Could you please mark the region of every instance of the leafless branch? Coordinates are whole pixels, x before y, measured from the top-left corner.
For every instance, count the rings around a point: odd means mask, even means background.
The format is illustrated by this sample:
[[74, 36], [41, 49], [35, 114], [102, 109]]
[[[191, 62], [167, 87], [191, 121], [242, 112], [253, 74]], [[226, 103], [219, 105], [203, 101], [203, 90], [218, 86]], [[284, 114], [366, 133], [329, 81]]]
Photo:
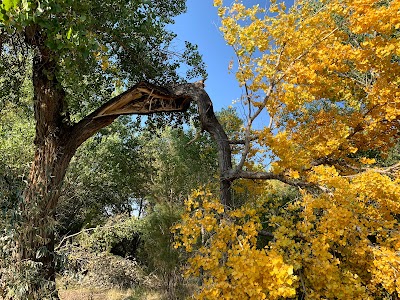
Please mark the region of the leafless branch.
[[301, 180], [291, 178], [282, 174], [276, 174], [272, 172], [266, 172], [246, 171], [242, 170], [238, 172], [234, 171], [226, 172], [223, 176], [227, 179], [232, 181], [241, 178], [245, 179], [264, 180], [276, 180], [294, 187], [316, 189], [323, 192], [332, 192], [328, 188], [319, 185], [315, 183], [308, 182]]
[[[242, 143], [242, 145], [246, 143], [246, 140], [244, 139], [240, 140], [229, 140], [229, 144], [237, 145], [241, 145]], [[258, 139], [259, 138], [255, 136], [251, 136], [253, 137], [250, 137], [250, 141], [253, 141]]]

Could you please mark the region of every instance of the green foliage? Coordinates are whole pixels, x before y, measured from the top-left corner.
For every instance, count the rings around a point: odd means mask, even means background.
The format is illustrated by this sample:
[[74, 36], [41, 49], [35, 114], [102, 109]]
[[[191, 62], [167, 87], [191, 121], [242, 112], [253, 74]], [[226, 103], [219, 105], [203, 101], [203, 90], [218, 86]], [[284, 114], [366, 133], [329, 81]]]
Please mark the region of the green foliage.
[[[124, 215], [118, 215], [110, 217], [104, 225], [82, 230], [79, 234], [63, 240], [58, 248], [58, 254], [66, 258], [66, 262], [61, 270], [64, 275], [62, 281], [64, 285], [76, 283], [92, 287], [111, 288], [115, 287], [124, 288], [130, 288], [139, 284], [146, 286], [146, 283], [155, 282], [145, 275], [145, 273], [132, 256], [125, 257], [125, 254], [135, 254], [137, 248], [140, 240], [139, 234], [140, 222], [137, 218]], [[126, 253], [117, 253], [118, 255], [112, 255], [121, 245], [125, 247]]]
[[176, 267], [179, 267], [180, 257], [180, 253], [172, 247], [173, 236], [169, 230], [172, 225], [179, 220], [182, 210], [179, 206], [158, 205], [153, 209], [155, 210], [141, 220], [141, 226], [140, 230], [142, 235], [143, 244], [140, 250], [139, 257], [150, 269], [150, 270], [167, 276], [167, 273], [176, 271]]
[[165, 299], [184, 299], [188, 294], [188, 290], [189, 286], [187, 281], [181, 275], [182, 267], [187, 257], [181, 249], [177, 249], [173, 247], [173, 235], [169, 230], [175, 223], [179, 221], [182, 211], [182, 207], [177, 205], [160, 204], [155, 206], [153, 212], [146, 216], [142, 219], [140, 228], [142, 243], [138, 253], [138, 260], [147, 266], [148, 271], [157, 275], [161, 280], [161, 287], [165, 292]]
[[[32, 29], [39, 30], [39, 40], [33, 43], [43, 42], [50, 56], [57, 64], [57, 68], [48, 74], [49, 78], [56, 78], [65, 90], [70, 114], [76, 121], [95, 108], [106, 99], [116, 90], [122, 90], [141, 80], [155, 81], [160, 84], [175, 83], [183, 81], [177, 69], [183, 64], [187, 64], [187, 78], [206, 77], [205, 67], [195, 45], [187, 43], [184, 53], [176, 53], [170, 50], [175, 34], [167, 30], [167, 25], [172, 23], [175, 16], [186, 10], [185, 0], [151, 1], [110, 1], [47, 0], [43, 1], [31, 0], [15, 1], [12, 7], [7, 4], [7, 10], [2, 9], [4, 18], [0, 18], [0, 36], [2, 56], [8, 63], [8, 67], [22, 69], [19, 56], [12, 54], [30, 51], [29, 41], [24, 36], [26, 32]], [[14, 77], [10, 82], [14, 84], [16, 81]]]
[[[46, 300], [55, 299], [54, 294], [47, 292], [54, 289], [54, 284], [56, 283], [44, 279], [40, 276], [42, 265], [39, 263], [31, 261], [18, 262], [7, 257], [0, 265], [1, 270], [0, 275], [1, 280], [0, 283], [0, 297], [5, 300], [24, 299], [30, 300], [33, 299], [41, 299]], [[35, 286], [41, 286], [41, 289], [37, 290], [32, 289]], [[7, 264], [3, 265], [5, 261]]]
[[[18, 253], [19, 246], [16, 241], [23, 229], [20, 225], [20, 218], [18, 210], [12, 205], [3, 210], [2, 221], [0, 224], [0, 299], [9, 300], [27, 299], [28, 300], [39, 299], [48, 300], [55, 299], [54, 292], [55, 282], [44, 279], [40, 274], [43, 272], [43, 263], [30, 260], [18, 260]], [[5, 198], [9, 200], [20, 201], [13, 204], [19, 204], [22, 199], [20, 196], [14, 199], [11, 197]], [[39, 257], [41, 253], [38, 251], [37, 256]], [[37, 286], [41, 287], [36, 290]]]
[[214, 144], [209, 137], [197, 135], [193, 129], [185, 131], [181, 129], [173, 129], [167, 127], [164, 131], [160, 131], [157, 137], [150, 136], [146, 134], [143, 136], [144, 152], [145, 157], [152, 161], [152, 166], [154, 172], [151, 177], [148, 188], [148, 193], [146, 199], [152, 206], [158, 203], [171, 203], [182, 204], [191, 191], [199, 186], [209, 184], [216, 181], [217, 168], [216, 151]]
[[216, 151], [212, 142], [208, 137], [202, 136], [196, 139], [196, 134], [192, 129], [186, 130], [168, 128], [155, 137], [152, 133], [144, 129], [139, 134], [137, 125], [126, 119], [121, 119], [89, 140], [79, 149], [68, 170], [64, 184], [59, 206], [57, 210], [58, 230], [60, 235], [77, 232], [84, 227], [90, 227], [103, 224], [109, 214], [133, 214], [135, 210], [141, 210], [138, 214], [142, 214], [146, 206], [150, 209], [158, 203], [182, 204], [185, 198], [199, 185], [205, 185], [216, 181]]
[[21, 0], [3, 0], [1, 4], [0, 5], [0, 21], [4, 21], [8, 20], [7, 12], [8, 14], [12, 9], [16, 9], [20, 1]]
[[0, 112], [0, 151], [2, 155], [0, 158], [0, 165], [9, 168], [11, 172], [22, 175], [27, 171], [27, 167], [33, 155], [33, 139], [34, 133], [33, 120], [28, 117], [21, 109], [12, 108], [8, 105], [8, 109]]
[[[32, 52], [23, 45], [22, 37], [18, 35], [3, 36], [0, 28], [0, 114], [2, 119], [7, 112], [12, 111], [15, 113], [19, 113], [24, 119], [29, 118], [32, 113], [33, 87], [31, 78], [32, 76]], [[9, 42], [13, 37], [13, 43]], [[3, 131], [9, 128], [2, 128]]]
[[[25, 186], [25, 180], [29, 169], [29, 165], [33, 155], [33, 149], [34, 123], [32, 118], [29, 104], [32, 100], [32, 86], [29, 80], [29, 58], [21, 64], [27, 69], [21, 73], [18, 72], [18, 68], [11, 70], [6, 68], [8, 64], [2, 64], [6, 61], [0, 60], [0, 70], [4, 69], [4, 76], [0, 76], [0, 184], [0, 207], [1, 211], [0, 230], [10, 227], [18, 221], [18, 213], [16, 209], [22, 200], [22, 192]], [[11, 88], [16, 94], [6, 95], [5, 92], [10, 82], [8, 76], [18, 78], [19, 85], [17, 84]]]
[[222, 110], [216, 113], [219, 121], [223, 127], [226, 133], [230, 139], [238, 139], [241, 129], [243, 126], [243, 120], [239, 117], [237, 112], [235, 108], [231, 107], [227, 107], [229, 108], [222, 108]]
[[123, 241], [134, 240], [138, 240], [138, 220], [134, 217], [127, 217], [122, 215], [118, 215], [108, 219], [106, 223], [102, 226], [98, 226], [92, 230], [83, 230], [79, 236], [78, 241], [79, 245], [84, 248], [94, 252], [105, 252], [109, 253], [115, 245]]
[[89, 227], [102, 224], [108, 214], [132, 213], [133, 209], [146, 196], [146, 187], [151, 171], [150, 161], [143, 157], [144, 153], [143, 146], [135, 131], [137, 126], [127, 118], [122, 118], [90, 139], [79, 149], [68, 170], [64, 184], [63, 191], [57, 211], [57, 218], [59, 222], [59, 231], [61, 235], [78, 231], [83, 227]]

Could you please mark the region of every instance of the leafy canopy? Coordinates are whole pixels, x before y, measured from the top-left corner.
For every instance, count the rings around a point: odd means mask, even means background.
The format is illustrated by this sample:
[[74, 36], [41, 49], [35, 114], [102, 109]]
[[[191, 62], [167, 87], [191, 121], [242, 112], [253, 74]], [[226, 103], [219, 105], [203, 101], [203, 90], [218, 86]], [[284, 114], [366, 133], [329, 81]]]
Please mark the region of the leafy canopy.
[[169, 31], [166, 26], [173, 23], [173, 17], [186, 11], [185, 0], [153, 1], [102, 1], [52, 0], [40, 1], [16, 0], [14, 1], [3, 1], [0, 16], [0, 25], [3, 56], [20, 41], [22, 46], [26, 35], [31, 30], [39, 30], [37, 35], [31, 43], [44, 46], [51, 59], [57, 62], [57, 69], [49, 71], [49, 79], [56, 77], [64, 88], [72, 115], [81, 116], [97, 107], [100, 101], [108, 98], [113, 91], [118, 92], [141, 80], [150, 80], [162, 84], [182, 81], [182, 77], [177, 70], [180, 64], [184, 63], [190, 66], [188, 73], [191, 77], [206, 76], [202, 62], [196, 46], [186, 42], [186, 50], [182, 53], [176, 53], [169, 48], [176, 34]]
[[[248, 108], [248, 123], [244, 124], [249, 147], [243, 156], [247, 170], [269, 169], [286, 182], [303, 184], [298, 194], [288, 202], [277, 196], [273, 187], [257, 182], [247, 183], [254, 188], [253, 195], [243, 207], [230, 210], [216, 203], [211, 195], [201, 192], [193, 195], [181, 225], [176, 227], [179, 234], [178, 245], [193, 251], [193, 258], [189, 262], [188, 274], [203, 278], [203, 285], [197, 295], [199, 299], [230, 299], [238, 296], [242, 299], [274, 299], [298, 297], [304, 299], [378, 299], [397, 296], [400, 292], [398, 251], [400, 246], [399, 224], [400, 206], [399, 164], [390, 153], [398, 141], [400, 110], [400, 26], [400, 1], [344, 0], [295, 1], [295, 6], [289, 8], [282, 2], [273, 2], [268, 11], [257, 6], [247, 7], [241, 0], [225, 7], [223, 0], [215, 0], [222, 23], [221, 30], [227, 43], [233, 47], [237, 55], [236, 78], [246, 92], [244, 103]], [[253, 122], [266, 111], [272, 121], [259, 129], [253, 129]], [[260, 243], [264, 230], [271, 239]], [[250, 163], [256, 156], [263, 165]], [[260, 185], [266, 189], [260, 193]], [[250, 143], [251, 136], [257, 139]]]

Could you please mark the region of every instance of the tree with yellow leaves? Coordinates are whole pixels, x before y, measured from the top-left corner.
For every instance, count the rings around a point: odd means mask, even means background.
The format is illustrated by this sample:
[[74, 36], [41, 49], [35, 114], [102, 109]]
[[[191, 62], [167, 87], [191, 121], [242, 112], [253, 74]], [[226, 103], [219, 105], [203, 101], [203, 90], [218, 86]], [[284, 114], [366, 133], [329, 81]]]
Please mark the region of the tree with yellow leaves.
[[[248, 7], [239, 0], [227, 7], [222, 0], [215, 0], [222, 23], [221, 30], [227, 43], [234, 48], [237, 58], [237, 80], [246, 93], [242, 100], [248, 109], [241, 140], [228, 142], [242, 145], [240, 157], [235, 166], [220, 162], [222, 189], [227, 187], [235, 189], [234, 181], [257, 180], [246, 184], [249, 190], [254, 190], [247, 203], [235, 208], [231, 196], [221, 192], [222, 204], [207, 192], [197, 191], [189, 200], [181, 223], [176, 226], [177, 246], [194, 253], [188, 263], [187, 275], [200, 277], [202, 283], [196, 296], [201, 299], [397, 299], [400, 295], [400, 162], [386, 159], [390, 151], [397, 144], [400, 124], [400, 0], [298, 0], [290, 9], [282, 2], [273, 2], [267, 11], [258, 6]], [[290, 201], [282, 201], [280, 185], [263, 180], [276, 180], [298, 189]], [[271, 121], [260, 129], [254, 126], [255, 121], [266, 112]]]

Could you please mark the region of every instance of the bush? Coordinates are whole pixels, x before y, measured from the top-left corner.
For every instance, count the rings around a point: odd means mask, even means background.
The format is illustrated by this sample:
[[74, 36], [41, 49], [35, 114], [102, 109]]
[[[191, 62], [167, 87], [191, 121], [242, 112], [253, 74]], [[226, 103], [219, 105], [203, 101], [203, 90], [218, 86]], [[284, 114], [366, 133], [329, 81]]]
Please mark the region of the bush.
[[155, 274], [160, 278], [161, 288], [165, 293], [164, 297], [167, 299], [184, 299], [190, 293], [190, 285], [186, 279], [182, 277], [182, 267], [186, 259], [185, 253], [179, 249], [175, 249], [173, 246], [174, 237], [170, 230], [175, 223], [180, 220], [181, 208], [175, 205], [169, 204], [159, 204], [154, 207], [154, 211], [141, 220], [140, 230], [142, 242], [138, 250], [138, 260], [147, 266], [148, 271]]

